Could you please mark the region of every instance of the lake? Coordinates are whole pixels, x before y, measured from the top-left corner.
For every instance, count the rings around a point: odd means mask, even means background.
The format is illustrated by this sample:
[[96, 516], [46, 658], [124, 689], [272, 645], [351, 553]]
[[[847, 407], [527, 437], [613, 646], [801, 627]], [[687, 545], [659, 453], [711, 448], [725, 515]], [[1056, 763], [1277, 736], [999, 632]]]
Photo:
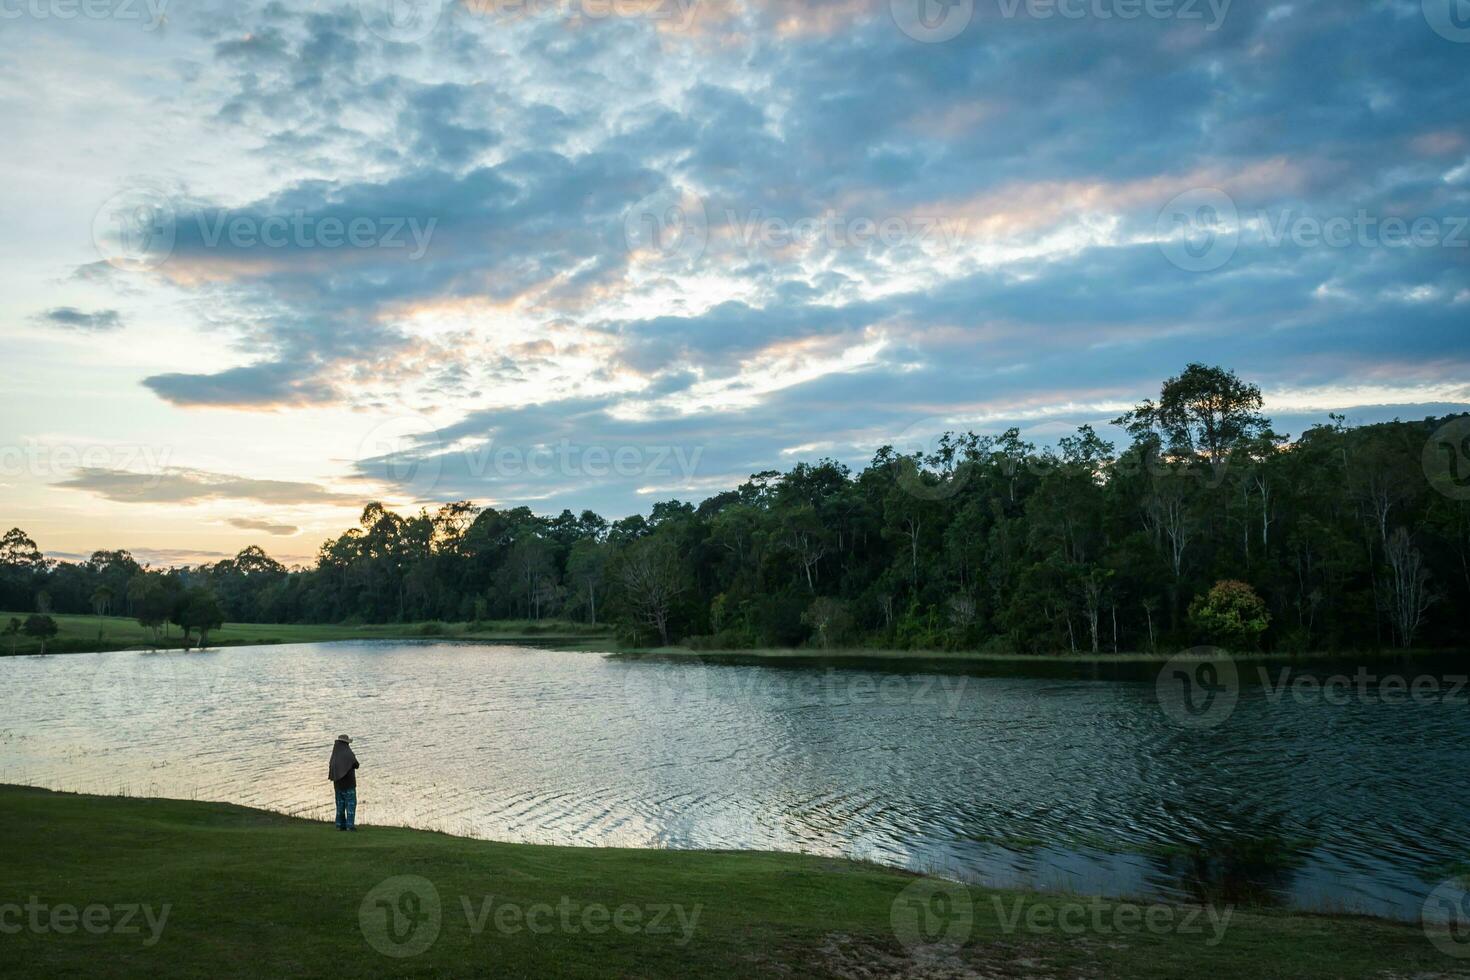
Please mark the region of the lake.
[[[1023, 886], [1132, 897], [1208, 898], [1415, 918], [1426, 893], [1470, 855], [1470, 707], [1465, 690], [1452, 697], [1453, 665], [1435, 664], [1441, 697], [1380, 697], [1376, 680], [1333, 697], [1280, 687], [1282, 664], [1260, 684], [1249, 666], [1233, 712], [1213, 728], [1183, 727], [1160, 706], [1155, 666], [1057, 669], [1048, 677], [921, 673], [904, 669], [720, 665], [610, 659], [599, 655], [473, 644], [383, 641], [224, 649], [193, 654], [128, 652], [0, 659], [0, 781], [78, 791], [228, 801], [329, 821], [333, 813], [326, 763], [335, 734], [348, 731], [360, 761], [358, 822], [400, 824], [501, 840], [599, 846], [770, 849], [850, 856], [997, 886]], [[1422, 664], [1374, 669], [1411, 678], [1428, 669]]]

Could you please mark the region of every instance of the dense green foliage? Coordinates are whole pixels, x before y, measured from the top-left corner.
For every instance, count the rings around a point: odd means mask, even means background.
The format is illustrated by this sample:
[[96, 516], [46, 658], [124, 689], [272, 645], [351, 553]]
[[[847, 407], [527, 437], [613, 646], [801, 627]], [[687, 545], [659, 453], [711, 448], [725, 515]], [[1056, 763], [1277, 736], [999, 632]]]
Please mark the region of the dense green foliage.
[[[0, 975], [22, 977], [426, 977], [976, 977], [1009, 976], [1172, 978], [1202, 975], [1215, 978], [1447, 976], [1454, 963], [1414, 924], [1234, 909], [1220, 939], [1199, 912], [1155, 906], [1173, 923], [1198, 920], [1194, 929], [1145, 928], [1138, 904], [968, 889], [966, 908], [939, 907], [939, 923], [964, 923], [939, 934], [959, 945], [925, 948], [898, 927], [929, 892], [905, 892], [917, 879], [899, 871], [801, 854], [550, 847], [463, 839], [425, 831], [368, 826], [340, 835], [330, 825], [217, 803], [76, 796], [0, 786], [0, 820], [7, 829], [6, 901], [22, 907], [8, 921], [29, 922], [28, 902], [46, 929], [20, 928], [0, 941]], [[368, 944], [363, 923], [377, 910], [368, 899], [386, 878], [411, 874], [431, 884], [439, 904], [438, 929], [422, 953], [390, 960]], [[652, 909], [675, 905], [685, 913], [636, 930], [586, 927], [588, 907]], [[153, 919], [137, 913], [125, 931], [88, 929], [74, 917], [57, 929], [56, 909], [96, 910], [108, 924], [122, 919], [111, 910], [130, 903], [149, 906]], [[495, 919], [507, 906], [524, 914], [508, 929]], [[1059, 928], [1061, 909], [1082, 928]], [[537, 907], [542, 928], [528, 928]]]
[[59, 629], [57, 624], [51, 616], [42, 614], [32, 614], [25, 620], [21, 631], [27, 636], [39, 641], [40, 653], [45, 654], [47, 641], [58, 633]]
[[1257, 388], [1220, 369], [1192, 365], [1121, 420], [1133, 441], [1121, 451], [1086, 426], [1040, 451], [1013, 428], [997, 436], [945, 434], [929, 452], [905, 455], [885, 446], [860, 473], [830, 459], [762, 474], [696, 505], [675, 500], [612, 523], [591, 512], [542, 517], [523, 507], [501, 510], [461, 501], [404, 516], [370, 503], [358, 526], [323, 544], [313, 568], [286, 570], [255, 546], [216, 564], [162, 573], [142, 570], [126, 552], [99, 552], [82, 564], [48, 562], [19, 529], [0, 541], [0, 608], [83, 612], [107, 606], [155, 625], [175, 616], [190, 589], [209, 588], [229, 621], [294, 623], [568, 618], [617, 624], [627, 638], [715, 647], [868, 645], [901, 648], [1108, 652], [1217, 642], [1284, 650], [1462, 645], [1470, 620], [1470, 501], [1425, 477], [1426, 444], [1444, 419], [1349, 427], [1337, 416], [1291, 440], [1270, 430]]
[[1270, 617], [1264, 602], [1247, 583], [1231, 580], [1216, 582], [1207, 594], [1196, 597], [1189, 609], [1190, 623], [1211, 643], [1234, 649], [1253, 649], [1269, 625]]

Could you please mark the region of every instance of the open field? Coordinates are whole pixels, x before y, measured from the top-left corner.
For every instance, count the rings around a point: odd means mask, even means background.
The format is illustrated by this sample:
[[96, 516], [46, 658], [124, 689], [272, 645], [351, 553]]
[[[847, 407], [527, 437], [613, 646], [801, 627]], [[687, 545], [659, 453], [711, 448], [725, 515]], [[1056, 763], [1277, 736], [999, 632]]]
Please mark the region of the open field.
[[[408, 829], [367, 827], [346, 835], [327, 825], [224, 804], [74, 795], [0, 786], [0, 820], [7, 828], [5, 894], [0, 894], [0, 975], [194, 977], [222, 971], [235, 976], [760, 977], [1323, 977], [1466, 976], [1463, 962], [1438, 951], [1416, 925], [1282, 912], [1149, 906], [1074, 897], [965, 889], [859, 863], [791, 854], [571, 848], [485, 842]], [[926, 913], [927, 938], [915, 930]]]
[[[524, 620], [474, 623], [446, 623], [442, 622], [360, 625], [318, 624], [258, 624], [228, 623], [208, 635], [210, 647], [364, 639], [457, 639], [551, 644], [570, 649], [612, 649], [612, 634], [604, 627], [559, 620], [528, 621]], [[61, 632], [46, 643], [46, 653], [72, 653], [155, 647], [151, 631], [128, 617], [53, 614]], [[23, 635], [17, 637], [13, 652], [19, 655], [40, 653], [40, 642]], [[182, 648], [181, 629], [171, 624], [168, 637], [157, 645], [162, 648]], [[12, 617], [24, 621], [28, 613], [0, 613], [0, 627]], [[11, 637], [0, 638], [0, 655], [12, 654]]]

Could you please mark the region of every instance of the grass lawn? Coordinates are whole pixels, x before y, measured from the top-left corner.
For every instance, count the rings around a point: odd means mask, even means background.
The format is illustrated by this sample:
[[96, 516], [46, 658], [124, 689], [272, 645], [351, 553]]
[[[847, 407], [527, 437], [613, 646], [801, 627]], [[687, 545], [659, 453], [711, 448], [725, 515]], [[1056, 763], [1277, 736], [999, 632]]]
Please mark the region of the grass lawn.
[[[1186, 908], [1169, 908], [1169, 927], [1146, 928], [1150, 915], [1125, 915], [1126, 903], [956, 888], [868, 865], [799, 855], [546, 847], [478, 841], [414, 830], [368, 827], [348, 835], [323, 824], [222, 804], [70, 795], [19, 787], [0, 787], [0, 825], [6, 828], [0, 892], [0, 974], [12, 976], [280, 977], [854, 977], [1462, 977], [1470, 963], [1439, 952], [1417, 926], [1371, 920], [1235, 910], [1221, 930]], [[917, 917], [927, 915], [928, 938], [942, 943], [926, 946]]]
[[[566, 621], [529, 621], [523, 620], [474, 623], [420, 623], [365, 625], [309, 624], [256, 624], [228, 623], [209, 634], [210, 647], [357, 639], [465, 639], [503, 642], [518, 641], [553, 644], [565, 648], [604, 650], [613, 648], [612, 635], [605, 627]], [[152, 633], [131, 618], [52, 614], [61, 632], [46, 643], [47, 653], [69, 653], [153, 647]], [[40, 653], [40, 642], [21, 634], [13, 651], [18, 655]], [[169, 636], [160, 646], [176, 649], [182, 646], [180, 628], [170, 625]], [[0, 628], [12, 617], [24, 622], [29, 613], [0, 613]], [[0, 637], [0, 655], [11, 654], [10, 637]]]

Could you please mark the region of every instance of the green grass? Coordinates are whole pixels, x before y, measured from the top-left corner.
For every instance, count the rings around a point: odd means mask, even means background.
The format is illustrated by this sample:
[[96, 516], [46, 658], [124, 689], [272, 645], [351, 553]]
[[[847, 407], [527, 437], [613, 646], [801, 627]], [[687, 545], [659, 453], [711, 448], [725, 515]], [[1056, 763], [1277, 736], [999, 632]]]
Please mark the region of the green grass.
[[[900, 894], [921, 879], [860, 863], [789, 854], [569, 848], [493, 843], [405, 829], [366, 827], [345, 835], [324, 824], [223, 804], [72, 795], [0, 786], [0, 825], [6, 828], [0, 919], [8, 934], [0, 934], [0, 974], [32, 977], [195, 977], [220, 973], [246, 977], [838, 977], [1315, 977], [1464, 976], [1465, 963], [1437, 951], [1417, 926], [1364, 919], [1235, 910], [1221, 938], [1202, 916], [1197, 929], [1096, 931], [1089, 910], [1080, 931], [1057, 929], [1051, 914], [1095, 900], [970, 889], [974, 925], [963, 943], [949, 952], [902, 942], [909, 933], [893, 924], [914, 911]], [[418, 955], [389, 959], [365, 938], [385, 921], [376, 898], [403, 899], [395, 882], [371, 895], [383, 881], [403, 874], [429, 881], [441, 907], [438, 938]], [[30, 902], [47, 929], [60, 906], [108, 908], [149, 905], [156, 930], [139, 914], [137, 933], [37, 930], [21, 918]], [[588, 908], [622, 912], [623, 931], [586, 916]], [[663, 932], [642, 931], [656, 913], [668, 906]], [[1102, 923], [1113, 921], [1118, 903], [1103, 903]], [[477, 933], [464, 907], [477, 915], [489, 911]]]
[[[504, 642], [516, 641], [552, 644], [562, 648], [604, 650], [612, 648], [612, 635], [606, 627], [556, 620], [531, 621], [522, 620], [473, 623], [447, 623], [441, 622], [365, 625], [310, 624], [253, 624], [229, 623], [209, 634], [210, 647], [359, 639], [462, 639]], [[61, 632], [46, 643], [46, 653], [71, 653], [153, 647], [152, 633], [132, 619], [127, 617], [52, 614]], [[13, 651], [18, 655], [40, 653], [40, 641], [21, 635]], [[181, 630], [171, 624], [168, 637], [160, 646], [179, 649], [182, 645]], [[29, 613], [0, 613], [0, 627], [12, 617], [24, 622]], [[10, 637], [0, 637], [0, 655], [11, 654]]]

